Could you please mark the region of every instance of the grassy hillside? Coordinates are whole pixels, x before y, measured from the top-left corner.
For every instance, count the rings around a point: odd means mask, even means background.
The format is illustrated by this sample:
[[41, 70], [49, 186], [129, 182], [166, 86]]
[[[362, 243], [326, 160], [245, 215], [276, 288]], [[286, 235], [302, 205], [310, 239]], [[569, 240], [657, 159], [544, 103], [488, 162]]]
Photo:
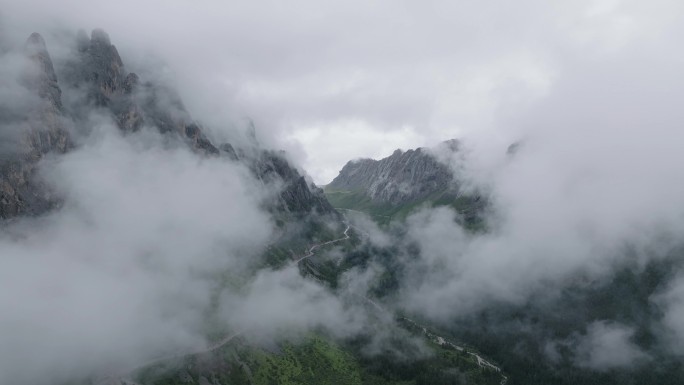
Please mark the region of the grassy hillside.
[[[256, 347], [240, 339], [222, 348], [216, 353], [190, 356], [159, 364], [140, 371], [134, 378], [140, 383], [154, 385], [176, 385], [191, 383], [206, 383], [228, 385], [324, 385], [328, 384], [373, 385], [471, 384], [498, 385], [502, 377], [494, 371], [482, 368], [468, 355], [427, 341], [432, 353], [408, 361], [388, 352], [371, 356], [363, 355], [361, 351], [366, 341], [360, 338], [338, 344], [319, 334], [312, 334], [296, 344], [286, 341], [268, 349]], [[411, 344], [404, 344], [405, 349], [415, 349]], [[398, 344], [391, 349], [403, 349]]]

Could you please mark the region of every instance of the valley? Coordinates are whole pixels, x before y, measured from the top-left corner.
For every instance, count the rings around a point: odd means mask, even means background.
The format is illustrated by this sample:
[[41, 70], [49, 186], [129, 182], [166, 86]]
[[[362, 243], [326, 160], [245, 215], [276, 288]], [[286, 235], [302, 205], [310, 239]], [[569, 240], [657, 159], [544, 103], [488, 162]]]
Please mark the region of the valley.
[[519, 3], [409, 2], [253, 3], [241, 0], [203, 4], [174, 0], [159, 3], [26, 0], [0, 6], [0, 385], [681, 385], [684, 381], [684, 192], [682, 111], [681, 44], [684, 9], [673, 2], [592, 1], [560, 5], [525, 1]]

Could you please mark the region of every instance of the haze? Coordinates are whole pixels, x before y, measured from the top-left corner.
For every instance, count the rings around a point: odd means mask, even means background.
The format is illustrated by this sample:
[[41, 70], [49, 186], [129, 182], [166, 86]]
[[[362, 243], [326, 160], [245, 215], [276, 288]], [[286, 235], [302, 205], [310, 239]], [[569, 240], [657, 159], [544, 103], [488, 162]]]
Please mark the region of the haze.
[[[80, 29], [105, 28], [132, 72], [173, 85], [214, 142], [250, 142], [244, 130], [252, 120], [261, 146], [287, 150], [287, 156], [318, 185], [328, 184], [348, 161], [359, 158], [382, 158], [398, 148], [417, 148], [457, 137], [464, 145], [460, 154], [436, 153], [462, 182], [464, 191], [482, 193], [492, 204], [484, 215], [488, 232], [472, 233], [459, 224], [456, 212], [448, 208], [422, 209], [388, 230], [363, 217], [355, 222], [374, 248], [397, 247], [396, 259], [406, 274], [395, 295], [383, 304], [387, 309], [418, 313], [440, 326], [495, 305], [518, 306], [555, 300], [570, 283], [585, 287], [611, 279], [611, 274], [630, 263], [640, 267], [679, 251], [684, 225], [684, 110], [680, 105], [684, 97], [684, 3], [676, 1], [576, 1], [566, 4], [527, 0], [517, 2], [375, 1], [294, 2], [204, 1], [1, 1], [0, 12], [0, 112], [29, 110], [35, 102], [14, 79], [26, 65], [15, 53], [32, 31], [42, 32], [55, 62], [70, 55], [66, 39]], [[217, 300], [217, 319], [241, 330], [251, 328], [254, 339], [270, 340], [287, 328], [299, 333], [323, 326], [340, 338], [367, 329], [369, 316], [357, 299], [368, 297], [369, 283], [384, 272], [374, 261], [346, 272], [336, 296], [319, 284], [303, 278], [293, 266], [256, 272], [242, 288], [217, 294], [208, 277], [219, 268], [242, 274], [274, 238], [278, 225], [264, 205], [280, 188], [256, 178], [245, 167], [223, 159], [203, 159], [148, 132], [126, 137], [113, 132], [111, 120], [88, 110], [88, 134], [78, 138], [78, 149], [41, 166], [41, 174], [66, 197], [62, 208], [43, 217], [19, 219], [2, 225], [0, 252], [0, 307], [11, 310], [0, 321], [0, 382], [39, 383], [47, 372], [61, 380], [82, 365], [99, 372], [205, 343], [203, 313]], [[636, 327], [627, 320], [594, 320], [568, 338], [541, 335], [549, 361], [558, 360], [562, 349], [571, 350], [573, 366], [601, 371], [653, 361], [653, 354], [633, 342]], [[654, 346], [679, 357], [684, 353], [684, 272], [674, 270], [659, 292], [647, 300], [663, 315], [652, 323]], [[14, 124], [2, 125], [0, 151], [4, 155], [17, 132]], [[78, 90], [64, 89], [66, 102], [78, 100]], [[519, 143], [516, 153], [506, 153], [512, 143]]]

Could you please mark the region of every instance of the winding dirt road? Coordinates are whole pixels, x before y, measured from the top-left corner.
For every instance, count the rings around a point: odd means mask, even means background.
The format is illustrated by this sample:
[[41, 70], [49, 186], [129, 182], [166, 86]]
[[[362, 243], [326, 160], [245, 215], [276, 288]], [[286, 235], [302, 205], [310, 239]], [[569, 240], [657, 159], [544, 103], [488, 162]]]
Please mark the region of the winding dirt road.
[[352, 226], [348, 224], [344, 232], [344, 237], [325, 242], [312, 245], [309, 249], [306, 255], [294, 260], [293, 263], [297, 264], [301, 261], [314, 255], [315, 254], [315, 250], [323, 246], [339, 242], [350, 238], [350, 235], [348, 233]]

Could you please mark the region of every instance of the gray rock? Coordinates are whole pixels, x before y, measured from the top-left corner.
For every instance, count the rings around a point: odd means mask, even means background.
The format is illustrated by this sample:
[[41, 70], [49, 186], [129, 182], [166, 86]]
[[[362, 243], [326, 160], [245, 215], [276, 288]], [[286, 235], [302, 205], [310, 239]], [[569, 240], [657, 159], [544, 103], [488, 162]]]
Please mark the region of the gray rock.
[[[402, 151], [397, 149], [391, 156], [380, 160], [362, 159], [348, 162], [342, 169], [339, 174], [326, 188], [354, 191], [364, 191], [375, 203], [387, 203], [393, 205], [399, 205], [427, 198], [434, 193], [449, 190], [457, 190], [458, 186], [454, 182], [453, 174], [445, 164], [441, 163], [427, 150], [422, 147], [415, 150]], [[448, 141], [448, 147], [453, 151], [458, 151], [458, 141]]]
[[33, 33], [28, 39], [25, 46], [25, 53], [35, 67], [35, 71], [30, 71], [25, 83], [28, 90], [38, 95], [40, 102], [32, 106], [25, 116], [18, 121], [16, 125], [20, 129], [18, 142], [14, 145], [11, 152], [4, 154], [0, 163], [0, 218], [8, 218], [23, 214], [39, 214], [59, 203], [36, 176], [36, 165], [43, 156], [51, 152], [60, 153], [66, 152], [70, 143], [68, 131], [65, 126], [62, 117], [61, 91], [59, 87], [53, 65], [44, 40], [39, 34]]
[[64, 66], [63, 81], [71, 88], [84, 91], [84, 98], [74, 100], [67, 106], [62, 105], [62, 94], [54, 67], [43, 38], [37, 33], [31, 35], [26, 44], [26, 54], [37, 67], [26, 82], [31, 91], [40, 96], [42, 103], [29, 113], [19, 118], [23, 128], [20, 145], [10, 155], [0, 153], [0, 218], [8, 218], [26, 213], [39, 214], [58, 204], [60, 200], [50, 194], [50, 190], [35, 178], [35, 166], [44, 155], [51, 152], [64, 153], [69, 149], [69, 136], [63, 122], [65, 116], [76, 122], [87, 122], [89, 113], [96, 109], [101, 113], [109, 113], [123, 133], [137, 132], [144, 125], [156, 127], [160, 133], [184, 142], [197, 152], [207, 156], [223, 156], [246, 164], [258, 178], [273, 187], [280, 186], [277, 201], [272, 209], [301, 215], [313, 213], [337, 215], [320, 189], [310, 183], [279, 153], [259, 148], [251, 125], [254, 149], [247, 152], [251, 156], [238, 156], [243, 152], [226, 143], [217, 148], [205, 134], [203, 128], [193, 120], [176, 92], [161, 85], [141, 81], [138, 75], [126, 72], [123, 61], [108, 35], [103, 30], [94, 30], [89, 38], [84, 32], [77, 33], [75, 57]]
[[337, 215], [337, 213], [328, 201], [323, 192], [323, 190], [312, 184], [307, 182], [306, 178], [281, 155], [273, 151], [262, 150], [257, 159], [251, 160], [251, 167], [256, 176], [266, 183], [273, 185], [281, 184], [280, 188], [279, 199], [276, 209], [287, 212], [297, 214], [326, 214]]

